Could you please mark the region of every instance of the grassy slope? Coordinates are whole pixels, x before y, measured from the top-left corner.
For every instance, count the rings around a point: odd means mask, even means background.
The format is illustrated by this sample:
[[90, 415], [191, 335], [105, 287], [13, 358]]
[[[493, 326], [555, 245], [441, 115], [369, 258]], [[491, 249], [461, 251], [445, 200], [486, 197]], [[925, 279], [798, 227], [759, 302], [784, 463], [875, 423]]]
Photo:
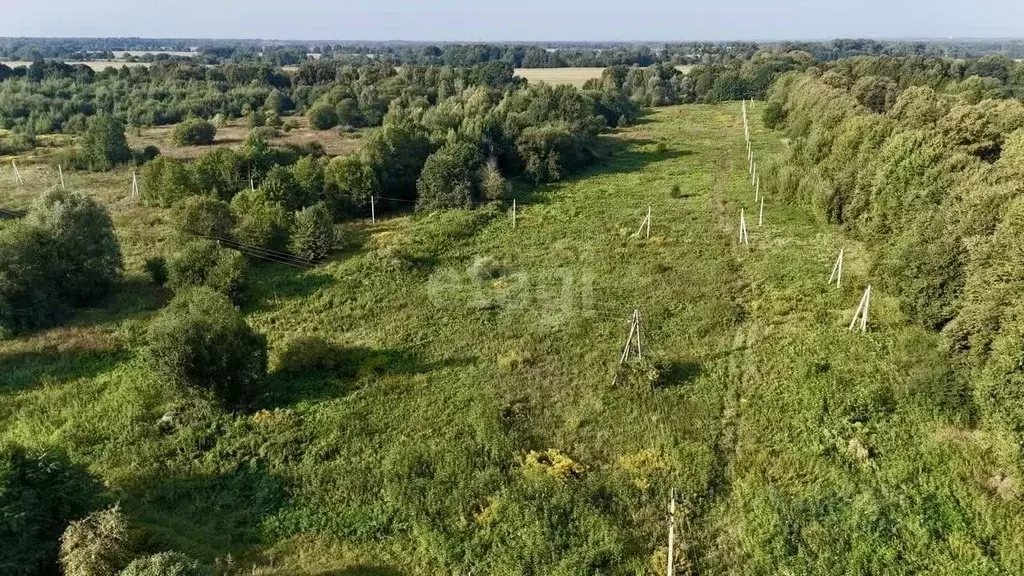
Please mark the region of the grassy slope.
[[[861, 249], [799, 210], [767, 204], [765, 228], [752, 228], [750, 248], [735, 245], [739, 206], [753, 209], [737, 105], [663, 108], [619, 137], [625, 143], [605, 164], [578, 178], [523, 196], [516, 231], [505, 213], [490, 209], [391, 219], [353, 231], [357, 247], [313, 272], [260, 266], [248, 317], [278, 351], [295, 335], [319, 335], [338, 346], [344, 373], [271, 374], [266, 395], [252, 409], [225, 415], [161, 383], [149, 372], [140, 349], [146, 318], [167, 295], [134, 280], [103, 309], [85, 312], [72, 325], [0, 344], [0, 439], [63, 447], [110, 483], [131, 514], [153, 534], [153, 546], [174, 546], [206, 558], [266, 550], [264, 574], [381, 565], [430, 574], [444, 538], [457, 536], [521, 484], [518, 461], [527, 450], [557, 449], [587, 469], [577, 482], [613, 486], [632, 456], [654, 454], [650, 490], [634, 494], [627, 509], [609, 513], [637, 567], [662, 543], [661, 511], [668, 485], [683, 495], [687, 560], [705, 573], [861, 573], [899, 565], [909, 571], [936, 571], [939, 564], [990, 568], [995, 558], [1012, 571], [1021, 571], [1021, 547], [1010, 530], [1021, 504], [990, 495], [984, 487], [996, 474], [1010, 474], [1008, 449], [996, 436], [958, 426], [965, 417], [934, 337], [906, 325], [895, 304], [876, 288], [871, 334], [855, 336], [844, 331], [870, 268]], [[113, 206], [132, 276], [164, 239], [161, 215], [124, 201], [120, 174], [72, 177]], [[645, 348], [669, 364], [667, 385], [651, 393], [609, 385], [632, 308], [646, 315]], [[847, 246], [847, 273], [841, 291], [823, 286], [839, 245]], [[479, 257], [491, 257], [501, 270], [497, 277], [477, 282], [465, 270]], [[180, 432], [163, 436], [152, 424], [170, 408], [179, 413]], [[650, 205], [654, 215], [651, 239], [630, 238]], [[782, 145], [770, 135], [755, 130], [758, 146], [766, 154]], [[29, 184], [46, 180], [40, 167], [26, 169]], [[21, 190], [8, 207], [22, 207], [29, 194]], [[679, 183], [685, 198], [670, 198], [670, 185]], [[499, 572], [500, 559], [480, 570]]]

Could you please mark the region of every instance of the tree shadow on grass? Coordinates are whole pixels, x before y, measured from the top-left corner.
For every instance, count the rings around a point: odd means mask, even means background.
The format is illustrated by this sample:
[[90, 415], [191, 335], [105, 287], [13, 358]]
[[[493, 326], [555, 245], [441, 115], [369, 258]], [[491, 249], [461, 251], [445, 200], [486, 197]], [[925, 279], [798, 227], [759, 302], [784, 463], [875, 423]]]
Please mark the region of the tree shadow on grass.
[[282, 482], [258, 466], [221, 475], [154, 476], [123, 487], [119, 492], [123, 508], [136, 525], [142, 528], [145, 547], [154, 550], [178, 550], [207, 562], [226, 555], [243, 555], [259, 544], [261, 523], [284, 506], [286, 496]]
[[311, 354], [310, 346], [298, 340], [293, 349], [287, 349], [278, 353], [274, 361], [275, 369], [267, 378], [263, 386], [264, 394], [248, 406], [252, 411], [289, 405], [303, 401], [316, 401], [339, 397], [357, 389], [359, 384], [375, 377], [394, 375], [415, 375], [449, 367], [468, 366], [477, 360], [472, 357], [461, 357], [431, 362], [425, 361], [417, 354], [399, 350], [327, 346]]
[[54, 351], [40, 351], [5, 353], [0, 353], [0, 395], [13, 394], [36, 385], [45, 380], [53, 380], [58, 381], [83, 378], [92, 378], [114, 368], [117, 364], [130, 358], [131, 354], [125, 350], [119, 349], [86, 352]]
[[682, 386], [686, 386], [696, 380], [703, 373], [703, 367], [699, 362], [689, 361], [668, 361], [663, 365], [658, 382], [656, 387], [662, 389]]
[[307, 270], [302, 270], [284, 265], [271, 264], [261, 265], [253, 269], [249, 276], [249, 283], [247, 297], [247, 308], [257, 308], [271, 300], [280, 299], [290, 299], [308, 296], [331, 284], [335, 279], [331, 276], [315, 269]]

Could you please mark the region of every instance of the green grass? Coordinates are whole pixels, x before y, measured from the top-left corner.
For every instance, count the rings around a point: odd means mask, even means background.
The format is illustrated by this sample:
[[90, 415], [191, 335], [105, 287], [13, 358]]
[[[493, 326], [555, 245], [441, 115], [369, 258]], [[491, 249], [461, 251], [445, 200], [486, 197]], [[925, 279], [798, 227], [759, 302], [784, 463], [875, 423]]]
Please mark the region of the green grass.
[[[230, 573], [291, 574], [544, 573], [653, 573], [664, 546], [664, 508], [670, 488], [681, 496], [683, 563], [706, 574], [1014, 573], [1024, 571], [1024, 547], [1014, 527], [1022, 517], [1019, 489], [991, 490], [992, 477], [1020, 478], [1013, 445], [969, 426], [975, 416], [967, 392], [955, 384], [936, 336], [909, 325], [892, 299], [876, 289], [869, 334], [850, 334], [845, 327], [870, 276], [866, 250], [799, 209], [766, 202], [765, 227], [750, 227], [751, 246], [736, 243], [739, 208], [754, 212], [737, 104], [664, 108], [605, 141], [610, 154], [601, 164], [567, 182], [521, 193], [516, 230], [502, 208], [398, 217], [353, 226], [356, 247], [311, 272], [260, 265], [247, 315], [278, 355], [297, 336], [319, 336], [333, 345], [335, 368], [305, 373], [271, 372], [258, 402], [229, 413], [159, 381], [145, 363], [144, 325], [168, 295], [142, 283], [144, 257], [163, 250], [167, 235], [161, 212], [133, 205], [124, 173], [70, 176], [68, 180], [111, 205], [127, 257], [129, 278], [123, 291], [100, 309], [83, 312], [71, 325], [0, 343], [0, 439], [62, 448], [105, 480], [154, 548], [175, 548], [211, 561]], [[660, 360], [665, 377], [656, 389], [610, 385], [633, 308], [644, 313], [644, 353]], [[38, 166], [22, 168], [29, 185], [0, 206], [22, 208], [49, 174]], [[848, 254], [842, 290], [824, 286], [839, 246]], [[774, 134], [754, 129], [759, 155], [782, 150]], [[651, 238], [632, 238], [650, 205], [653, 216]], [[167, 411], [175, 411], [176, 431], [163, 433], [154, 424]], [[491, 276], [468, 270], [481, 258], [491, 259]]]

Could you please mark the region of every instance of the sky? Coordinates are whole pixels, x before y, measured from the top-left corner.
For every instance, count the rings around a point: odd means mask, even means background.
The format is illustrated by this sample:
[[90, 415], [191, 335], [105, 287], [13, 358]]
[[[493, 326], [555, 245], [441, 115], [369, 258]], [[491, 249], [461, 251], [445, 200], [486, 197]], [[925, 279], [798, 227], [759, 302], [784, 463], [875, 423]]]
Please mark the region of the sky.
[[186, 38], [251, 38], [309, 40], [512, 41], [591, 41], [754, 40], [860, 38], [1024, 37], [1024, 0], [644, 0], [637, 2], [601, 0], [518, 0], [511, 2], [452, 0], [199, 0], [0, 0], [0, 36], [126, 36]]

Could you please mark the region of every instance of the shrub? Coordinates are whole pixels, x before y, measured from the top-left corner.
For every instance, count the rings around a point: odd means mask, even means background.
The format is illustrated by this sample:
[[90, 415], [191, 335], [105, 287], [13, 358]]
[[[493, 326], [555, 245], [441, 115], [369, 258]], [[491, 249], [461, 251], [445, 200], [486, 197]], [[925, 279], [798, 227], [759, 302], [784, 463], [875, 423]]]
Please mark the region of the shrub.
[[418, 195], [417, 202], [417, 209], [430, 210], [469, 207], [478, 196], [475, 183], [477, 171], [481, 163], [480, 155], [476, 146], [470, 143], [460, 141], [446, 145], [428, 157], [423, 167], [417, 186]]
[[247, 265], [244, 256], [237, 252], [222, 247], [212, 241], [204, 240], [196, 240], [186, 244], [171, 259], [168, 266], [168, 278], [170, 286], [175, 292], [198, 286], [208, 287], [227, 296], [232, 302], [239, 303], [243, 300], [246, 286]]
[[511, 185], [502, 175], [499, 169], [495, 158], [490, 158], [480, 170], [479, 178], [479, 186], [483, 198], [492, 201], [500, 201], [507, 197], [511, 191]]
[[307, 114], [309, 119], [310, 127], [316, 130], [327, 130], [334, 127], [338, 124], [338, 118], [334, 107], [326, 103], [316, 103], [309, 109]]
[[330, 204], [335, 215], [339, 217], [346, 216], [350, 217], [359, 215], [369, 211], [370, 197], [380, 193], [378, 180], [372, 168], [358, 156], [351, 155], [331, 159], [324, 170], [324, 178]]
[[126, 140], [124, 128], [120, 121], [107, 114], [99, 114], [91, 118], [82, 142], [82, 149], [79, 157], [85, 168], [95, 171], [108, 171], [116, 165], [125, 163], [131, 160], [131, 153]]
[[196, 560], [186, 555], [176, 552], [163, 552], [135, 560], [122, 571], [119, 576], [211, 576], [212, 572]]
[[180, 199], [197, 193], [197, 187], [187, 167], [180, 162], [163, 156], [159, 156], [142, 167], [140, 188], [142, 198], [147, 204], [161, 206], [169, 206]]
[[168, 279], [167, 267], [165, 258], [161, 256], [147, 258], [144, 265], [146, 271], [151, 281], [154, 285], [161, 286], [165, 285]]
[[61, 537], [59, 557], [64, 576], [105, 576], [115, 574], [127, 565], [133, 556], [134, 540], [127, 519], [121, 511], [119, 505], [108, 509], [92, 513], [83, 519], [72, 522]]
[[44, 193], [35, 203], [24, 220], [0, 228], [0, 331], [9, 332], [52, 324], [63, 319], [76, 306], [94, 303], [107, 294], [120, 275], [122, 259], [111, 221], [105, 209], [83, 195], [54, 188]]
[[331, 370], [340, 365], [342, 361], [339, 349], [323, 338], [318, 336], [299, 336], [290, 339], [284, 343], [275, 355], [273, 363], [273, 371], [278, 372], [300, 373], [302, 372]]
[[290, 118], [287, 120], [285, 120], [282, 126], [282, 130], [287, 133], [299, 128], [300, 126], [299, 122], [295, 118]]
[[288, 234], [291, 224], [288, 212], [284, 206], [267, 198], [266, 194], [259, 190], [238, 193], [231, 202], [231, 210], [236, 222], [233, 233], [234, 238], [241, 243], [279, 250], [285, 250], [288, 240]]
[[208, 145], [213, 143], [216, 135], [216, 127], [210, 122], [200, 119], [189, 119], [176, 126], [172, 132], [171, 137], [172, 143], [177, 146], [191, 146]]
[[678, 184], [673, 184], [670, 189], [670, 197], [675, 198], [681, 198], [684, 196], [682, 192], [681, 186]]
[[225, 202], [204, 195], [202, 196], [189, 196], [174, 203], [170, 213], [170, 222], [172, 227], [179, 235], [187, 237], [194, 235], [205, 237], [222, 238], [229, 236], [233, 225], [233, 220], [229, 205]]
[[291, 232], [290, 247], [292, 252], [300, 257], [315, 261], [325, 258], [333, 250], [336, 240], [336, 235], [331, 210], [322, 202], [295, 213]]
[[140, 150], [132, 150], [132, 157], [133, 163], [137, 166], [142, 166], [158, 157], [160, 154], [159, 148], [153, 145], [148, 145]]
[[99, 484], [80, 467], [72, 465], [66, 458], [51, 453], [31, 451], [12, 445], [0, 446], [0, 521], [0, 573], [12, 576], [24, 576], [53, 573], [57, 563], [60, 536], [71, 521], [84, 515], [90, 510], [99, 493]]
[[156, 371], [176, 383], [212, 391], [223, 401], [234, 404], [251, 397], [255, 386], [267, 372], [267, 353], [265, 337], [253, 331], [225, 296], [205, 286], [183, 291], [158, 315], [149, 328], [149, 355]]
[[771, 101], [766, 104], [762, 114], [763, 124], [770, 129], [779, 129], [783, 127], [787, 118], [787, 113], [784, 107], [781, 103], [775, 101]]

